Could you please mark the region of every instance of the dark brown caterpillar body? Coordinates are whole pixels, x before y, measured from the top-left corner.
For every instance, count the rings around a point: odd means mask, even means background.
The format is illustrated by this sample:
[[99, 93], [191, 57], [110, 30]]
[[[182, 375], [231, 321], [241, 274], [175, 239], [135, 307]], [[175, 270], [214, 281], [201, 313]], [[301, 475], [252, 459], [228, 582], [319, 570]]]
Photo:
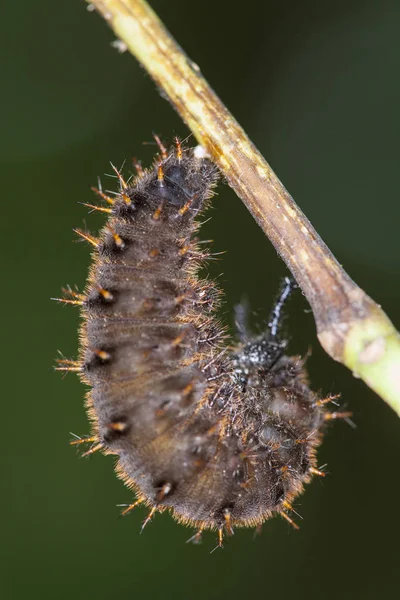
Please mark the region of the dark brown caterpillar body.
[[323, 422], [342, 413], [326, 413], [323, 405], [331, 399], [319, 400], [308, 386], [303, 361], [284, 355], [285, 343], [280, 340], [277, 329], [281, 306], [290, 288], [288, 280], [266, 335], [254, 338], [241, 327], [242, 341], [234, 350], [225, 347], [225, 332], [214, 316], [219, 300], [219, 292], [213, 283], [197, 278], [198, 268], [207, 257], [194, 237], [198, 227], [195, 218], [206, 206], [217, 178], [216, 168], [206, 159], [195, 158], [191, 150], [182, 150], [178, 142], [177, 151], [163, 154], [154, 169], [144, 173], [131, 185], [126, 184], [118, 172], [121, 188], [115, 201], [98, 190], [99, 194], [112, 205], [108, 221], [97, 240], [84, 232], [78, 232], [95, 246], [94, 258], [85, 295], [69, 291], [69, 302], [82, 305], [81, 353], [79, 361], [61, 361], [61, 369], [79, 371], [83, 380], [92, 387], [89, 398], [89, 411], [95, 433], [87, 440], [95, 444], [88, 453], [101, 448], [119, 456], [118, 472], [139, 498], [125, 512], [142, 501], [151, 507], [150, 515], [168, 508], [178, 520], [198, 528], [197, 540], [203, 529], [218, 529], [220, 545], [224, 529], [229, 535], [235, 527], [259, 525], [277, 512], [293, 523], [288, 515], [292, 500], [315, 473], [322, 475], [316, 468], [315, 450], [321, 441]]

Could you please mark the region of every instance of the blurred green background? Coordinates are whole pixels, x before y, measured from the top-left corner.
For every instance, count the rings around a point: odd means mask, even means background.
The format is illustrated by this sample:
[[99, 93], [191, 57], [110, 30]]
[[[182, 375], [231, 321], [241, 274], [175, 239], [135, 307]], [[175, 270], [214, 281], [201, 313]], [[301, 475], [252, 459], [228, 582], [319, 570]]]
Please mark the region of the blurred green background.
[[[145, 513], [139, 509], [127, 519], [118, 519], [117, 503], [128, 503], [133, 497], [113, 473], [112, 458], [98, 455], [82, 460], [68, 444], [71, 431], [82, 436], [89, 431], [83, 407], [84, 388], [72, 374], [63, 379], [51, 369], [58, 348], [68, 357], [76, 354], [78, 312], [50, 301], [65, 283], [84, 285], [90, 253], [84, 245], [73, 243], [72, 228], [86, 223], [94, 232], [102, 222], [78, 203], [94, 201], [89, 188], [109, 167], [135, 155], [150, 164], [155, 147], [143, 144], [157, 131], [167, 142], [176, 134], [184, 137], [189, 133], [130, 54], [119, 55], [110, 44], [114, 37], [98, 15], [87, 12], [84, 1], [21, 0], [1, 4], [1, 77], [2, 273], [3, 461], [1, 590], [3, 599], [61, 599], [158, 598], [179, 600], [263, 598], [334, 599], [371, 599], [395, 596], [399, 571], [399, 420], [388, 407], [343, 367], [329, 359], [317, 344], [312, 316], [300, 293], [291, 303], [289, 320], [293, 352], [314, 349], [309, 363], [314, 389], [342, 393], [345, 406], [354, 412], [355, 430], [340, 422], [329, 430], [319, 455], [320, 465], [327, 463], [330, 476], [312, 483], [295, 505], [303, 518], [299, 533], [279, 518], [265, 524], [262, 535], [253, 540], [252, 531], [239, 531], [224, 550], [209, 554], [216, 541], [210, 533], [201, 547], [184, 544], [191, 534], [165, 515], [157, 516], [140, 537], [138, 532]], [[399, 36], [400, 6], [398, 0], [299, 1], [239, 0], [152, 0], [152, 4], [275, 169], [291, 193], [352, 277], [382, 306], [400, 328], [399, 222], [400, 46]], [[222, 184], [202, 236], [214, 239], [214, 251], [228, 251], [210, 270], [227, 292], [222, 317], [231, 324], [232, 307], [245, 293], [262, 321], [265, 317], [285, 269], [274, 250], [231, 189]]]

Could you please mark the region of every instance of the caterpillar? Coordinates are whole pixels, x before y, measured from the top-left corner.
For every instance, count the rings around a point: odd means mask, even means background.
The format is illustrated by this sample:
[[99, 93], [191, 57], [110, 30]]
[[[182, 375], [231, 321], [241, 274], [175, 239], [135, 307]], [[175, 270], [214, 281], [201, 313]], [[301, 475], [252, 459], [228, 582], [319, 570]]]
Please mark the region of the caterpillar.
[[178, 139], [169, 152], [157, 137], [160, 150], [152, 169], [144, 170], [138, 165], [138, 176], [128, 183], [114, 166], [120, 187], [114, 199], [100, 188], [94, 190], [107, 205], [88, 206], [107, 213], [107, 222], [97, 238], [83, 229], [75, 232], [93, 246], [93, 260], [84, 294], [67, 287], [61, 301], [81, 307], [80, 352], [78, 360], [59, 359], [58, 370], [77, 372], [83, 382], [91, 387], [86, 403], [93, 434], [72, 444], [91, 443], [87, 456], [97, 451], [118, 456], [117, 473], [137, 497], [122, 513], [126, 514], [141, 503], [150, 507], [143, 528], [157, 512], [170, 511], [177, 521], [197, 528], [191, 540], [199, 543], [204, 529], [218, 531], [218, 547], [223, 545], [224, 535], [232, 535], [236, 527], [258, 527], [276, 513], [298, 528], [291, 515], [293, 500], [314, 475], [326, 474], [317, 468], [316, 453], [327, 421], [349, 415], [325, 410], [334, 397], [321, 398], [309, 388], [304, 358], [288, 356], [280, 325], [283, 307], [293, 285], [287, 277], [266, 331], [259, 336], [249, 332], [242, 307], [237, 310], [238, 343], [228, 342], [227, 332], [215, 316], [222, 297], [214, 282], [199, 277], [198, 271], [210, 255], [198, 239], [199, 217], [207, 209], [218, 179], [217, 169], [210, 160], [183, 146]]

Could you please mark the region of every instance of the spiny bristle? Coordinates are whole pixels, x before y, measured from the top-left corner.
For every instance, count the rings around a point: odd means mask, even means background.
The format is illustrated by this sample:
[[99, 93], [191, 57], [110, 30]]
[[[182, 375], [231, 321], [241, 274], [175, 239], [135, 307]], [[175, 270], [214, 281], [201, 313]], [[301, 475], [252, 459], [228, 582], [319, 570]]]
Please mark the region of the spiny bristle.
[[166, 148], [161, 141], [159, 137], [159, 136], [154, 133], [153, 132], [153, 136], [160, 150], [161, 156], [164, 161], [168, 156], [168, 153]]
[[161, 202], [160, 204], [155, 211], [152, 216], [153, 220], [158, 220], [160, 217], [164, 207], [165, 202]]
[[126, 190], [128, 188], [128, 184], [127, 183], [124, 179], [122, 175], [118, 169], [110, 161], [110, 164], [112, 168], [116, 174], [119, 181], [122, 189]]
[[291, 503], [286, 500], [285, 499], [282, 503], [282, 506], [286, 509], [294, 513], [301, 519], [303, 519], [303, 518], [293, 507]]
[[92, 352], [99, 358], [103, 361], [107, 361], [110, 360], [111, 356], [110, 353], [100, 349], [92, 349]]
[[123, 249], [125, 246], [125, 244], [121, 237], [116, 233], [113, 233], [113, 238], [116, 245], [119, 249]]
[[79, 236], [83, 239], [88, 242], [96, 248], [100, 247], [99, 246], [99, 239], [95, 237], [89, 233], [82, 230], [78, 228], [73, 229], [73, 231]]
[[67, 287], [61, 289], [62, 293], [67, 297], [57, 298], [51, 298], [51, 300], [60, 302], [61, 303], [74, 305], [78, 306], [82, 306], [86, 300], [86, 296], [85, 295], [73, 290], [69, 286], [65, 286]]
[[225, 509], [223, 515], [224, 515], [225, 523], [225, 528], [227, 532], [230, 536], [234, 535], [234, 531], [231, 522], [231, 513], [229, 509]]
[[84, 302], [83, 300], [70, 299], [66, 298], [50, 298], [51, 300], [59, 302], [64, 304], [68, 304], [72, 305], [81, 306], [85, 303]]
[[105, 301], [110, 302], [114, 299], [114, 297], [112, 293], [110, 291], [103, 288], [99, 286], [96, 286], [96, 288], [98, 292], [102, 297]]
[[79, 437], [76, 439], [70, 441], [70, 445], [79, 445], [89, 443], [93, 443], [98, 441], [98, 438], [95, 436], [88, 436], [90, 437], [85, 437], [81, 438]]
[[[142, 498], [141, 497], [133, 503], [126, 506], [128, 507], [120, 513], [120, 516], [123, 517], [130, 513], [132, 511], [138, 506], [144, 502], [144, 499]], [[120, 506], [125, 506], [127, 505], [117, 505]]]
[[97, 188], [92, 186], [91, 189], [92, 191], [106, 202], [111, 205], [113, 205], [115, 204], [115, 200], [106, 194], [100, 189], [102, 188]]
[[87, 457], [104, 448], [104, 444], [103, 442], [99, 442], [87, 451], [82, 454], [83, 459], [84, 458]]
[[78, 299], [83, 301], [87, 298], [86, 297], [85, 295], [75, 290], [73, 290], [69, 285], [60, 289], [62, 291], [64, 295], [70, 296], [75, 299]]
[[162, 165], [161, 163], [158, 167], [157, 178], [159, 187], [163, 187], [164, 183], [164, 174]]
[[309, 469], [309, 473], [310, 473], [317, 476], [324, 477], [326, 476], [326, 473], [320, 470], [313, 467], [310, 467]]
[[300, 529], [298, 525], [283, 511], [279, 511], [281, 512], [279, 513], [295, 530], [299, 530]]
[[148, 515], [144, 521], [141, 527], [140, 533], [142, 533], [144, 529], [152, 519], [154, 515], [157, 510], [157, 507], [152, 507]]
[[115, 421], [108, 424], [108, 428], [113, 431], [117, 431], [117, 432], [121, 433], [126, 431], [128, 427], [127, 423], [122, 421]]
[[127, 194], [123, 193], [122, 192], [121, 197], [124, 202], [126, 206], [130, 206], [132, 205], [132, 201], [130, 197]]
[[73, 360], [62, 358], [63, 359], [58, 359], [57, 358], [56, 363], [61, 366], [55, 367], [56, 372], [57, 371], [74, 372], [80, 373], [83, 369], [83, 364], [81, 361]]
[[218, 533], [218, 544], [221, 549], [223, 546], [223, 529], [221, 528], [219, 528]]
[[185, 245], [187, 246], [183, 246], [179, 251], [179, 253], [182, 257], [183, 256], [190, 250], [192, 246], [190, 245]]
[[178, 137], [175, 137], [174, 142], [175, 140], [176, 151], [175, 149], [176, 157], [180, 163], [183, 157], [182, 146], [180, 141]]
[[192, 200], [189, 200], [189, 201], [185, 203], [183, 207], [178, 211], [180, 215], [184, 215], [189, 209], [192, 203]]
[[132, 163], [136, 171], [139, 178], [143, 178], [145, 174], [145, 173], [140, 161], [138, 161], [134, 156], [132, 159]]
[[339, 393], [340, 394], [330, 395], [322, 399], [320, 399], [314, 402], [313, 405], [315, 407], [319, 406], [323, 406], [331, 402], [335, 403], [335, 401], [341, 398], [341, 394]]
[[197, 532], [186, 541], [186, 543], [200, 544], [202, 541], [202, 536], [204, 531], [204, 527], [200, 528], [199, 528]]
[[89, 203], [82, 203], [83, 205], [84, 206], [92, 210], [105, 213], [108, 214], [112, 214], [112, 209], [106, 208], [98, 205], [94, 205]]
[[211, 554], [216, 551], [215, 550], [219, 549], [223, 549], [224, 545], [223, 544], [223, 527], [219, 527], [218, 530], [217, 546], [214, 547], [212, 551], [211, 549], [210, 555]]
[[171, 492], [172, 488], [173, 487], [171, 483], [168, 482], [163, 485], [156, 498], [157, 502], [162, 502], [165, 498]]
[[325, 421], [333, 420], [338, 419], [344, 419], [344, 420], [352, 417], [353, 413], [351, 412], [348, 411], [344, 412], [339, 412], [325, 413], [324, 417]]

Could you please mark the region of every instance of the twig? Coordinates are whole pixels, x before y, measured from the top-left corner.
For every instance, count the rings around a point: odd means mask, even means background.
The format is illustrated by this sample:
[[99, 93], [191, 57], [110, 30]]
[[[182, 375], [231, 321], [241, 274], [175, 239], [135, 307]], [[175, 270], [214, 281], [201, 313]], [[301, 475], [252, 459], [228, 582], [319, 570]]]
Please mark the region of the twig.
[[144, 0], [91, 0], [91, 4], [101, 13], [119, 38], [146, 69], [223, 173], [229, 184], [243, 201], [289, 268], [305, 294], [313, 310], [320, 342], [329, 355], [352, 370], [354, 375], [361, 378], [400, 415], [400, 336], [381, 308], [356, 285], [338, 263], [267, 163], [201, 75], [199, 67], [189, 59], [167, 31], [156, 15]]

